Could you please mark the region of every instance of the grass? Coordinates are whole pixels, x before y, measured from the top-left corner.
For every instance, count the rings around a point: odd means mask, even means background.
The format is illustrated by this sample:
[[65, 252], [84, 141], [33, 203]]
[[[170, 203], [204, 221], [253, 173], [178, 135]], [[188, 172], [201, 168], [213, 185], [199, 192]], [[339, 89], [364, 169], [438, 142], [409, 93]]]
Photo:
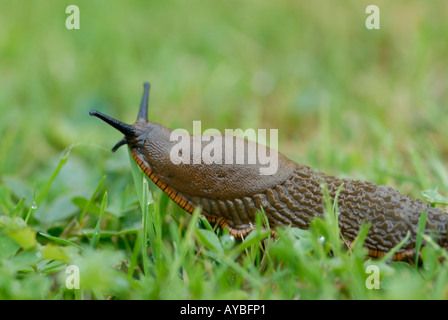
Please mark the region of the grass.
[[[2, 299], [278, 299], [447, 299], [448, 264], [438, 259], [447, 253], [425, 237], [430, 244], [422, 249], [422, 260], [420, 264], [399, 262], [389, 263], [394, 251], [382, 259], [372, 260], [367, 258], [363, 242], [368, 230], [367, 224], [361, 227], [360, 234], [348, 252], [341, 241], [337, 221], [337, 199], [331, 199], [324, 185], [325, 205], [325, 218], [313, 220], [310, 231], [291, 228], [280, 230], [279, 240], [270, 239], [270, 231], [263, 228], [263, 217], [259, 216], [256, 230], [242, 241], [236, 240], [225, 231], [215, 230], [196, 210], [190, 218], [174, 208], [166, 195], [148, 186], [148, 180], [129, 156], [138, 197], [131, 188], [124, 192], [122, 201], [127, 204], [121, 210], [127, 214], [117, 215], [108, 211], [107, 191], [97, 188], [90, 199], [103, 199], [98, 202], [84, 198], [82, 202], [91, 209], [80, 208], [79, 212], [87, 211], [92, 213], [79, 222], [76, 215], [60, 225], [53, 222], [48, 234], [40, 230], [42, 226], [28, 225], [25, 221], [29, 211], [16, 208], [8, 215], [0, 216], [1, 258], [0, 279]], [[80, 289], [67, 288], [65, 270], [70, 264], [80, 268]], [[379, 289], [369, 289], [370, 266], [376, 266], [380, 273], [378, 277]], [[134, 220], [141, 212], [141, 221], [128, 222], [130, 212], [135, 212]], [[66, 152], [54, 172], [59, 171], [69, 156]], [[42, 185], [44, 192], [52, 180]]]
[[[238, 2], [185, 2], [109, 1], [108, 11], [100, 4], [80, 0], [81, 30], [65, 30], [65, 2], [46, 6], [35, 1], [4, 3], [0, 21], [0, 218], [0, 299], [448, 299], [448, 268], [445, 253], [423, 233], [418, 238], [426, 241], [419, 264], [367, 259], [362, 243], [369, 226], [363, 226], [350, 251], [345, 250], [337, 234], [335, 199], [327, 198], [325, 219], [313, 221], [311, 230], [283, 229], [276, 241], [262, 227], [240, 242], [221, 229], [216, 230], [196, 212], [190, 217], [144, 177], [122, 147], [115, 155], [109, 150], [121, 136], [87, 114], [92, 107], [128, 123], [135, 120], [143, 81], [151, 81], [150, 119], [172, 128], [182, 127], [191, 131], [192, 120], [202, 120], [202, 128], [279, 128], [279, 150], [296, 161], [330, 174], [389, 185], [439, 206], [448, 204], [447, 66], [448, 44], [442, 40], [448, 32], [445, 1], [414, 1], [376, 2], [381, 11], [381, 30], [369, 31], [364, 27], [366, 4], [349, 0], [345, 6], [318, 1]], [[69, 264], [80, 268], [80, 290], [65, 287]], [[370, 270], [379, 270], [380, 289], [367, 289], [366, 282], [376, 280]], [[258, 226], [264, 221], [260, 214]]]

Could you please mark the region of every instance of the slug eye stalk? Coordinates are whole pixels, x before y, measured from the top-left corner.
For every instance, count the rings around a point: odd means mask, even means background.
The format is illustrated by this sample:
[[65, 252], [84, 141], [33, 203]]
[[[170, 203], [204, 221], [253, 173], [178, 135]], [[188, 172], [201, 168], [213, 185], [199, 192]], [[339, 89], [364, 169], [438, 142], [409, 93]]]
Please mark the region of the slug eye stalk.
[[114, 152], [121, 146], [128, 143], [128, 139], [130, 139], [136, 136], [136, 129], [132, 126], [115, 119], [100, 112], [96, 110], [91, 110], [88, 115], [94, 116], [102, 120], [121, 132], [126, 136], [120, 140], [112, 149], [113, 153]]
[[[121, 132], [125, 135], [112, 149], [112, 152], [114, 152], [123, 145], [128, 144], [129, 139], [136, 137], [136, 129], [132, 126], [115, 119], [100, 112], [96, 110], [90, 110], [89, 115], [97, 117], [107, 123]], [[150, 85], [147, 81], [144, 84], [144, 90], [137, 119], [137, 121], [142, 121], [146, 123], [148, 122], [148, 106]]]
[[148, 108], [149, 94], [150, 86], [149, 82], [145, 82], [144, 85], [144, 92], [142, 98], [140, 107], [137, 119], [137, 121], [141, 121], [148, 122]]

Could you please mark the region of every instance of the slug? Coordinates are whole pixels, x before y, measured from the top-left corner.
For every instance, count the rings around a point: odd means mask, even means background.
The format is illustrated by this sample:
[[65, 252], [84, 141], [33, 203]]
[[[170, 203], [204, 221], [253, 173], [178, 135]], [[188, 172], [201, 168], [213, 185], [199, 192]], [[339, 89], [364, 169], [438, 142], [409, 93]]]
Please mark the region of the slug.
[[[328, 176], [305, 165], [295, 163], [282, 154], [278, 152], [278, 171], [271, 175], [260, 175], [261, 163], [239, 165], [235, 164], [207, 164], [202, 162], [197, 164], [173, 164], [170, 158], [170, 153], [175, 143], [170, 138], [172, 130], [156, 123], [148, 121], [148, 100], [150, 84], [146, 82], [137, 121], [132, 125], [126, 124], [92, 109], [89, 114], [99, 118], [120, 131], [125, 136], [112, 149], [113, 153], [121, 146], [127, 144], [135, 161], [150, 179], [177, 204], [191, 214], [196, 207], [200, 207], [207, 220], [227, 229], [234, 237], [244, 237], [253, 230], [257, 212], [263, 208], [274, 234], [277, 227], [289, 225], [304, 229], [309, 228], [312, 218], [323, 216], [323, 196], [320, 186], [322, 181], [326, 183], [331, 197], [334, 198], [339, 187], [344, 184], [338, 196], [339, 220], [341, 235], [348, 246], [354, 241], [363, 222], [368, 223], [370, 227], [365, 243], [371, 257], [378, 258], [383, 256], [403, 240], [410, 230], [410, 239], [393, 255], [393, 260], [403, 260], [414, 256], [418, 222], [422, 211], [428, 213], [426, 231], [430, 231], [439, 245], [448, 249], [448, 237], [447, 233], [448, 215], [427, 203], [402, 194], [390, 187], [368, 182]], [[260, 148], [266, 152], [277, 153], [273, 149], [241, 138], [215, 134], [214, 139], [224, 139], [244, 140], [246, 157], [250, 146]], [[188, 135], [191, 142], [198, 137]]]

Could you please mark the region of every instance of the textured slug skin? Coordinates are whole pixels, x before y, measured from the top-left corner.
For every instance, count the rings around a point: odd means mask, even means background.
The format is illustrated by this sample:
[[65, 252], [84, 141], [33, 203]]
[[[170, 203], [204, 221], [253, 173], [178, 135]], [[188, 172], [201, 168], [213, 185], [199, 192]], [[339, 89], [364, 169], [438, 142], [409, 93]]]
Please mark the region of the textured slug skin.
[[[338, 197], [339, 212], [339, 224], [343, 239], [350, 244], [356, 237], [362, 222], [367, 223], [371, 226], [365, 242], [371, 256], [381, 257], [400, 242], [410, 230], [411, 237], [393, 258], [399, 260], [413, 256], [416, 239], [418, 222], [422, 211], [426, 211], [428, 216], [426, 229], [431, 231], [441, 246], [448, 247], [447, 229], [448, 215], [442, 211], [420, 201], [401, 194], [393, 188], [363, 181], [358, 181], [327, 176], [306, 166], [297, 164], [278, 152], [278, 169], [276, 174], [269, 176], [259, 175], [260, 164], [245, 165], [229, 164], [184, 164], [174, 165], [170, 159], [170, 150], [176, 142], [170, 142], [171, 130], [156, 123], [138, 121], [134, 124], [137, 134], [128, 141], [133, 157], [142, 169], [167, 195], [188, 212], [192, 212], [199, 205], [209, 221], [216, 222], [225, 227], [235, 236], [243, 236], [251, 231], [257, 210], [263, 207], [272, 228], [289, 225], [304, 229], [308, 228], [312, 219], [323, 215], [323, 198], [320, 185], [323, 180], [327, 185], [332, 198], [342, 183], [345, 183]], [[248, 144], [253, 143], [245, 140], [246, 152]], [[227, 139], [223, 136], [213, 136], [219, 139]]]

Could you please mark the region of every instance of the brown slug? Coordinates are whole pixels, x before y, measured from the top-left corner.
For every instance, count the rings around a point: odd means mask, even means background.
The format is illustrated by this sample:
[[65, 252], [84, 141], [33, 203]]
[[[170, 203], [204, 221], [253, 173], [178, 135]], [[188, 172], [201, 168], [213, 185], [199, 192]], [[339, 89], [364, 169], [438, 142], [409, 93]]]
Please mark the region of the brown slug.
[[[402, 240], [410, 230], [410, 238], [394, 255], [393, 260], [401, 260], [414, 256], [418, 222], [422, 211], [428, 212], [426, 230], [431, 231], [440, 247], [448, 248], [448, 237], [447, 233], [448, 215], [424, 202], [402, 194], [390, 187], [369, 182], [344, 179], [326, 175], [307, 166], [295, 163], [280, 153], [262, 145], [241, 138], [215, 135], [213, 139], [239, 139], [243, 140], [246, 158], [251, 145], [276, 154], [278, 161], [278, 170], [273, 175], [260, 175], [261, 163], [239, 165], [235, 164], [207, 164], [202, 162], [197, 164], [172, 164], [170, 153], [175, 143], [170, 138], [172, 130], [154, 122], [148, 122], [147, 115], [149, 88], [149, 83], [145, 83], [143, 96], [136, 124], [128, 125], [94, 110], [90, 111], [90, 115], [98, 117], [123, 133], [125, 137], [114, 146], [112, 151], [116, 151], [121, 145], [128, 144], [134, 159], [149, 178], [177, 204], [191, 214], [196, 207], [202, 208], [202, 214], [211, 222], [227, 228], [233, 236], [240, 237], [247, 235], [254, 228], [256, 212], [263, 208], [271, 228], [290, 225], [304, 229], [309, 228], [312, 218], [323, 216], [323, 196], [320, 186], [322, 181], [326, 182], [331, 197], [334, 198], [339, 187], [343, 185], [338, 197], [340, 234], [349, 245], [357, 236], [362, 222], [368, 223], [370, 227], [365, 243], [371, 257], [382, 257]], [[191, 143], [196, 138], [189, 135]]]

